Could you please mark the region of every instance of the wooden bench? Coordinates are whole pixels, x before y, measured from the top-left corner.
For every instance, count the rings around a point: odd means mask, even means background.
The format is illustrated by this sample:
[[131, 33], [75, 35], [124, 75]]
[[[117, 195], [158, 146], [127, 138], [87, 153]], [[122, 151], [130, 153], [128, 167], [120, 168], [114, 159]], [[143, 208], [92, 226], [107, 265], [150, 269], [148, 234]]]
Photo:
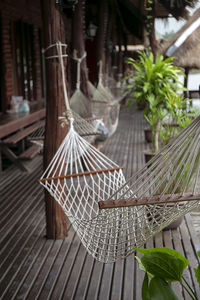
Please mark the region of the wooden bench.
[[38, 129], [44, 127], [45, 123], [45, 121], [44, 120], [36, 122], [32, 125], [18, 131], [14, 134], [5, 139], [2, 140], [2, 143], [10, 146], [15, 145], [21, 140], [25, 138]]
[[[29, 136], [37, 130], [45, 126], [45, 119], [44, 121], [45, 113], [45, 109], [43, 109], [28, 115], [22, 116], [22, 118], [15, 119], [7, 124], [0, 125], [0, 137], [2, 137], [0, 144], [1, 150], [6, 156], [10, 160], [14, 163], [23, 171], [29, 171], [22, 161], [22, 160], [31, 159], [42, 149], [39, 145], [32, 145], [26, 149], [24, 147], [26, 139]], [[21, 152], [19, 156], [15, 154], [12, 148], [14, 147], [18, 147], [21, 142]]]

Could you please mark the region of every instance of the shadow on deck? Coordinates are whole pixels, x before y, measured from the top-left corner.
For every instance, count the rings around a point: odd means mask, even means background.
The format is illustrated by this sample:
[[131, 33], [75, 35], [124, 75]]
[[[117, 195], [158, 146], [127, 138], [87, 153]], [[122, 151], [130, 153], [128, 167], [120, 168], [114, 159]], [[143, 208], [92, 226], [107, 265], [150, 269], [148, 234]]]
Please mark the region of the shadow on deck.
[[[138, 268], [133, 255], [125, 259], [112, 264], [99, 263], [86, 253], [77, 236], [71, 228], [68, 237], [64, 241], [45, 240], [45, 216], [43, 190], [35, 180], [41, 175], [42, 155], [38, 156], [28, 164], [32, 171], [28, 174], [22, 173], [14, 166], [6, 170], [1, 177], [0, 222], [0, 299], [26, 299], [31, 300], [39, 299], [43, 300], [74, 299], [80, 300], [85, 299], [91, 300], [98, 299], [122, 299], [141, 300], [141, 286], [143, 278], [143, 274]], [[143, 134], [144, 121], [140, 112], [129, 111], [123, 107], [117, 132], [105, 143], [103, 152], [120, 165], [124, 166], [127, 178], [144, 164], [142, 151], [146, 147]], [[154, 239], [148, 242], [147, 247], [160, 246], [165, 246], [173, 248], [183, 253], [190, 260], [192, 268], [197, 266], [196, 250], [200, 249], [199, 243], [189, 215], [184, 220], [179, 229], [160, 232]], [[192, 283], [199, 292], [192, 269], [187, 269], [185, 275], [188, 281]], [[182, 295], [178, 285], [174, 288], [181, 299], [190, 299]]]

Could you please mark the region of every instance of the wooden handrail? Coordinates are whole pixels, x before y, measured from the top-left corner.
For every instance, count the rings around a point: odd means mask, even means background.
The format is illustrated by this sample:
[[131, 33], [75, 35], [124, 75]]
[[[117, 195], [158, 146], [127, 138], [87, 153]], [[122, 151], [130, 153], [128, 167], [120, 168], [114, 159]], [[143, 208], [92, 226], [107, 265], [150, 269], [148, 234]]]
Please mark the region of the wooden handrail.
[[200, 194], [193, 195], [189, 193], [184, 193], [186, 194], [176, 194], [172, 196], [169, 194], [161, 196], [159, 195], [148, 197], [136, 198], [115, 200], [111, 199], [106, 201], [101, 201], [98, 203], [100, 209], [105, 209], [123, 207], [127, 207], [145, 205], [157, 204], [174, 203], [188, 201], [194, 201], [199, 200], [200, 202]]
[[82, 172], [81, 173], [77, 173], [60, 176], [51, 177], [47, 178], [38, 179], [38, 181], [43, 183], [43, 182], [47, 181], [56, 180], [61, 180], [75, 177], [86, 176], [98, 174], [104, 173], [117, 171], [123, 168], [121, 167], [117, 167], [115, 168], [111, 168], [98, 170]]

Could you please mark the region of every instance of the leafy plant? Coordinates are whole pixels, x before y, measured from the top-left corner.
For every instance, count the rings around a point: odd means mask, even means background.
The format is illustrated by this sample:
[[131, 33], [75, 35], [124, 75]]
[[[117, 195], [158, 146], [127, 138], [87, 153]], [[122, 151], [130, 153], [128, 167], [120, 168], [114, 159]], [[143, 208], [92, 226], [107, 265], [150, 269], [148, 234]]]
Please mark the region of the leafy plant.
[[160, 136], [163, 143], [163, 144], [167, 144], [172, 138], [176, 136], [180, 133], [182, 129], [186, 128], [199, 114], [198, 110], [196, 110], [192, 108], [188, 111], [186, 108], [187, 103], [187, 99], [185, 99], [180, 95], [176, 97], [177, 99], [176, 101], [172, 100], [170, 104], [171, 106], [170, 113], [168, 116], [168, 122], [163, 124], [160, 131]]
[[[196, 300], [200, 299], [197, 295], [195, 290], [189, 284], [185, 278], [183, 274], [184, 270], [189, 264], [189, 260], [185, 258], [182, 254], [172, 249], [165, 247], [161, 248], [146, 249], [136, 248], [137, 251], [144, 254], [140, 260], [137, 256], [136, 258], [140, 269], [145, 272], [142, 288], [142, 300], [178, 300], [178, 298], [169, 282], [179, 282], [182, 287], [191, 298], [192, 300]], [[198, 284], [200, 284], [200, 263], [197, 268], [194, 269], [195, 274]]]
[[129, 79], [129, 83], [126, 88], [132, 92], [132, 96], [136, 98], [136, 100], [139, 105], [144, 107], [144, 114], [145, 118], [149, 121], [153, 132], [154, 141], [153, 142], [154, 152], [159, 152], [159, 144], [158, 142], [161, 123], [164, 118], [172, 109], [172, 99], [177, 99], [177, 95], [178, 91], [183, 90], [183, 85], [178, 81], [178, 76], [182, 71], [177, 67], [172, 64], [173, 58], [169, 58], [165, 59], [161, 54], [157, 54], [155, 60], [153, 55], [151, 51], [147, 50], [145, 51], [139, 51], [139, 60], [137, 61], [131, 58], [127, 58], [127, 63], [134, 68], [130, 71], [130, 75], [125, 78], [125, 80]]

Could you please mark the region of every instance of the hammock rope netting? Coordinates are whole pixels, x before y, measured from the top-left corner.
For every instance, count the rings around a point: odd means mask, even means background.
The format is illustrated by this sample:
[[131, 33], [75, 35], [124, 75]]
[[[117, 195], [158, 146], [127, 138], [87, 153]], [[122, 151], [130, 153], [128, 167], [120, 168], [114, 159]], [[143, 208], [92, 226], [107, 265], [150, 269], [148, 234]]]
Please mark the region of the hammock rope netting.
[[[61, 206], [72, 224], [85, 248], [97, 260], [108, 263], [113, 262], [134, 252], [134, 247], [142, 247], [148, 239], [181, 216], [194, 209], [199, 207], [200, 193], [199, 189], [200, 157], [200, 117], [198, 117], [178, 136], [162, 149], [158, 154], [130, 179], [126, 181], [121, 168], [91, 145], [75, 131], [72, 118], [70, 121], [70, 129], [50, 164], [39, 181], [49, 192]], [[57, 44], [60, 62], [62, 67], [62, 50], [61, 45]], [[64, 89], [65, 84], [63, 79]]]
[[[98, 137], [96, 136], [101, 136], [102, 133], [99, 131], [99, 127], [102, 121], [103, 117], [99, 116], [100, 117], [90, 117], [85, 119], [81, 118], [78, 114], [73, 111], [72, 110], [72, 114], [74, 119], [74, 126], [75, 130], [80, 136], [85, 138], [89, 143], [91, 143]], [[45, 127], [43, 126], [39, 128], [31, 134], [28, 138], [29, 141], [40, 146], [42, 149], [43, 147], [45, 132]], [[68, 124], [67, 118], [65, 113], [59, 118], [63, 127]]]
[[[96, 116], [88, 117], [88, 101], [80, 89], [80, 65], [82, 61], [86, 56], [86, 52], [81, 58], [77, 58], [77, 54], [75, 50], [74, 54], [74, 58], [77, 62], [77, 75], [76, 90], [70, 100], [70, 107], [72, 107], [71, 111], [73, 116], [75, 129], [78, 134], [86, 139], [90, 144], [98, 137], [102, 139], [102, 133], [101, 126], [104, 116], [99, 116], [101, 115]], [[38, 145], [43, 148], [44, 139], [45, 133], [45, 125], [39, 128], [30, 135], [28, 139], [31, 142]], [[65, 122], [61, 124], [68, 123], [65, 112], [64, 115], [59, 118]], [[77, 109], [76, 103], [76, 99], [79, 99], [81, 105], [77, 105], [84, 108]], [[61, 46], [66, 48], [66, 45], [62, 44]], [[55, 56], [51, 56], [50, 58], [55, 58]], [[63, 56], [67, 58], [67, 55]], [[49, 50], [49, 47], [46, 49]], [[49, 59], [49, 57], [45, 58]], [[76, 111], [72, 110], [75, 109]]]

